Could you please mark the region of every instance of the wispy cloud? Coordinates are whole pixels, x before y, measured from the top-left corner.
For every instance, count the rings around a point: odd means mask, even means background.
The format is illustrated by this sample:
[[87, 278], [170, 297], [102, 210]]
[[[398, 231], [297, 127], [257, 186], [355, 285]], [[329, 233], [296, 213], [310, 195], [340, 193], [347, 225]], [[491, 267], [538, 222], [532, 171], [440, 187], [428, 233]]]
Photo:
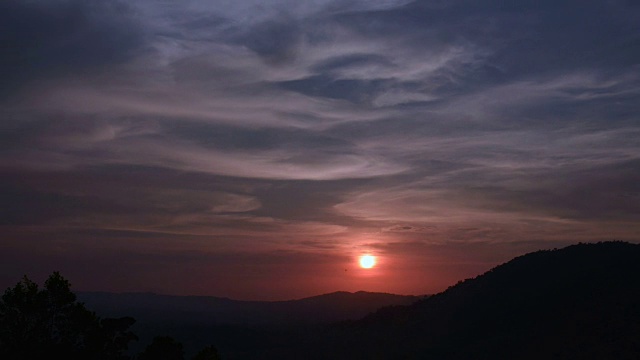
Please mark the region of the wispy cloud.
[[[343, 261], [362, 251], [376, 251], [413, 275], [423, 262], [461, 264], [428, 269], [448, 280], [525, 250], [574, 240], [637, 239], [640, 204], [638, 184], [640, 152], [639, 8], [627, 1], [536, 2], [414, 1], [395, 0], [235, 1], [23, 1], [7, 0], [0, 5], [0, 70], [4, 80], [0, 86], [0, 167], [4, 197], [2, 220], [12, 249], [23, 249], [17, 242], [42, 237], [36, 262], [45, 259], [46, 248], [64, 260], [87, 251], [80, 237], [95, 236], [127, 257], [133, 274], [138, 254], [154, 250], [203, 252], [206, 259], [235, 258], [218, 267], [197, 262], [201, 271], [241, 269], [244, 262], [284, 250], [287, 265], [298, 255], [314, 263], [333, 262], [344, 273]], [[2, 259], [15, 272], [29, 255], [25, 249], [19, 257]], [[384, 281], [391, 284], [403, 275], [390, 272]], [[411, 261], [405, 266], [393, 261], [402, 255]], [[340, 284], [355, 287], [357, 276]], [[271, 262], [260, 269], [277, 269]]]

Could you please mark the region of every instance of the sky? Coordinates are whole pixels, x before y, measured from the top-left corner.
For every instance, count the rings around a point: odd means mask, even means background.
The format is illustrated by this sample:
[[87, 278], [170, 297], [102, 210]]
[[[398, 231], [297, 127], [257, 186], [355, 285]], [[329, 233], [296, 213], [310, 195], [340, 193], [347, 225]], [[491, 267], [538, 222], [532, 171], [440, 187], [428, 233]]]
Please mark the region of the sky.
[[[524, 253], [577, 243], [613, 240], [640, 242], [640, 3], [632, 0], [564, 1], [372, 0], [4, 0], [0, 2], [0, 251], [0, 287], [12, 286], [25, 275], [38, 283], [57, 270], [79, 291], [152, 292], [164, 294], [220, 296], [246, 300], [286, 300], [336, 291], [372, 291], [419, 295], [435, 293]], [[364, 253], [378, 257], [372, 269], [360, 269], [357, 258]]]

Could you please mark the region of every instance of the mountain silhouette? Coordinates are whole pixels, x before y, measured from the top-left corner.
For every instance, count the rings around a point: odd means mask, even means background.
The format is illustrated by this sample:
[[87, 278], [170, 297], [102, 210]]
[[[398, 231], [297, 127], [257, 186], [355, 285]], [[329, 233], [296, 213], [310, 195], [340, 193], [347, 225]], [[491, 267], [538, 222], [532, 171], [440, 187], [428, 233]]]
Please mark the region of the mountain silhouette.
[[407, 305], [418, 301], [422, 297], [362, 291], [354, 292], [339, 291], [295, 300], [279, 301], [243, 301], [220, 297], [202, 296], [176, 296], [145, 293], [78, 292], [78, 298], [89, 307], [101, 314], [109, 315], [128, 314], [141, 321], [179, 321], [185, 323], [201, 323], [211, 325], [249, 325], [253, 326], [264, 325], [320, 324], [360, 318], [385, 306], [396, 305]]
[[225, 359], [241, 358], [260, 359], [271, 347], [286, 347], [289, 342], [296, 343], [298, 338], [304, 344], [304, 339], [322, 326], [351, 319], [359, 319], [385, 306], [409, 305], [424, 297], [360, 291], [354, 293], [341, 291], [289, 301], [243, 301], [220, 297], [200, 296], [175, 296], [143, 293], [78, 292], [78, 299], [91, 309], [104, 316], [121, 316], [125, 314], [136, 319], [132, 329], [141, 340], [131, 345], [131, 353], [140, 352], [144, 344], [149, 343], [155, 335], [160, 334], [172, 336], [183, 343], [188, 354], [212, 343], [224, 354]]
[[477, 277], [463, 281], [442, 292], [408, 306], [386, 307], [360, 320], [341, 322], [315, 337], [320, 340], [273, 354], [271, 358], [344, 359], [640, 359], [640, 245], [621, 242], [601, 242], [590, 244], [579, 244], [560, 249], [539, 251], [520, 256]]

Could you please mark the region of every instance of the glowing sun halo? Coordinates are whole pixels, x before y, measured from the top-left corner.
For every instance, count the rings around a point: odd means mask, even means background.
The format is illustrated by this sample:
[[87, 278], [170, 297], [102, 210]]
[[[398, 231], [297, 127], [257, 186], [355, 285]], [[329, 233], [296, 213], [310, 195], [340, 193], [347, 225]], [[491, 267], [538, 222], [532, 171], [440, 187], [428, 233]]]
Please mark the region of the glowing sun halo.
[[375, 266], [376, 262], [376, 260], [375, 256], [369, 255], [361, 255], [359, 259], [359, 263], [362, 268], [369, 269]]

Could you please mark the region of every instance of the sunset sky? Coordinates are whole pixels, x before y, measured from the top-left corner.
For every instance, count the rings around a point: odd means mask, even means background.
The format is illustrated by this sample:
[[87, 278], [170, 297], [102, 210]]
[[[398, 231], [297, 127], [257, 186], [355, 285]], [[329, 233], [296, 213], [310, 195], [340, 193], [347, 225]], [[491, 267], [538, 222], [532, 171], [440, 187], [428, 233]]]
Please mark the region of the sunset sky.
[[[566, 1], [372, 0], [1, 0], [0, 7], [0, 173], [1, 189], [0, 284], [2, 292], [25, 275], [40, 283], [54, 271], [60, 271], [76, 291], [151, 292], [180, 295], [205, 295], [257, 300], [285, 300], [341, 290], [421, 294], [435, 293], [526, 252], [600, 240], [640, 241], [640, 2], [628, 0]], [[359, 268], [358, 257], [366, 253], [378, 257], [372, 269]]]

